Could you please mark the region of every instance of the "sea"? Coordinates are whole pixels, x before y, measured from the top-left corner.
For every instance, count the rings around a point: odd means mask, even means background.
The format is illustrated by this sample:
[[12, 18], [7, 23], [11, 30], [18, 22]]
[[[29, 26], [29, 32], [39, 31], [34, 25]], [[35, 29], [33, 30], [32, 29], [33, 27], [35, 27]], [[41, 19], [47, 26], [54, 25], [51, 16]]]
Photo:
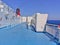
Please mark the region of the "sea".
[[60, 20], [48, 20], [47, 23], [50, 24], [60, 25]]

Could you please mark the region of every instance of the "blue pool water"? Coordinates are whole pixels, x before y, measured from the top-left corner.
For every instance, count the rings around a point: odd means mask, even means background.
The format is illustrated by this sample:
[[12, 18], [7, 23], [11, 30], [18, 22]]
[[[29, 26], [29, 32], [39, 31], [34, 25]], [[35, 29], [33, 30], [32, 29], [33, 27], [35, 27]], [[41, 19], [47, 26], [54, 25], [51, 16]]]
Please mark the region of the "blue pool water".
[[57, 44], [49, 39], [51, 38], [49, 38], [43, 33], [37, 33], [33, 31], [30, 29], [26, 29], [26, 24], [20, 24], [12, 28], [8, 28], [10, 27], [6, 28], [0, 29], [0, 45], [55, 45]]

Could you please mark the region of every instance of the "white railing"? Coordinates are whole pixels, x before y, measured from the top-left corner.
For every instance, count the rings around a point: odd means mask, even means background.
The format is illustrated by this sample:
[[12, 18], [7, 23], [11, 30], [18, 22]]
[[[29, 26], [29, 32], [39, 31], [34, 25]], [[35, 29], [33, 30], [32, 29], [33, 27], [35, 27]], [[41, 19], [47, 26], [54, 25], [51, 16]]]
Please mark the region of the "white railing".
[[54, 37], [58, 39], [58, 43], [60, 43], [60, 29], [58, 29], [58, 25], [51, 24], [47, 24], [46, 27], [46, 32], [50, 34]]
[[0, 21], [0, 28], [6, 27], [10, 26], [13, 27], [19, 24], [20, 24], [20, 17], [13, 17], [15, 18], [11, 18], [5, 19], [5, 18], [1, 20], [3, 21]]

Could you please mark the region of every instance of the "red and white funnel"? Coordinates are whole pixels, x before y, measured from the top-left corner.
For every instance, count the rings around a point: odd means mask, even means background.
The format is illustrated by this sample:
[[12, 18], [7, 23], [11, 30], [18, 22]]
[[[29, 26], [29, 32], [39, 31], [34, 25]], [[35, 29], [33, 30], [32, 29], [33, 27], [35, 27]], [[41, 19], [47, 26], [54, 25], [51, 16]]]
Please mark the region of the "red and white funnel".
[[20, 9], [18, 8], [17, 7], [16, 12], [17, 17], [18, 17], [22, 14], [20, 14]]

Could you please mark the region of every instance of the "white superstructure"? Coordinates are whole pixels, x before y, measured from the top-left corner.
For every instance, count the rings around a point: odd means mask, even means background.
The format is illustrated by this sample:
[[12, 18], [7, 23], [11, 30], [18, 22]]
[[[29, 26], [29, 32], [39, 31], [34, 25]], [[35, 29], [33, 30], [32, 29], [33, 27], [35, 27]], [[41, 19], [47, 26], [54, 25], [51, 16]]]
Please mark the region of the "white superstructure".
[[36, 13], [33, 17], [32, 21], [32, 25], [36, 30], [38, 32], [43, 32], [47, 21], [48, 14], [44, 14]]
[[18, 24], [20, 19], [21, 18], [17, 18], [15, 13], [13, 9], [0, 0], [0, 28], [11, 25], [11, 26], [14, 25]]
[[3, 27], [10, 25], [12, 26], [13, 24], [13, 26], [17, 24], [19, 24], [24, 22], [28, 23], [26, 24], [30, 26], [31, 25], [35, 28], [37, 32], [43, 31], [45, 27], [46, 22], [47, 20], [48, 14], [43, 14], [37, 13], [32, 16], [26, 16], [28, 17], [24, 16], [16, 17], [16, 15], [13, 9], [11, 8], [7, 5], [1, 1], [0, 2], [0, 28]]

